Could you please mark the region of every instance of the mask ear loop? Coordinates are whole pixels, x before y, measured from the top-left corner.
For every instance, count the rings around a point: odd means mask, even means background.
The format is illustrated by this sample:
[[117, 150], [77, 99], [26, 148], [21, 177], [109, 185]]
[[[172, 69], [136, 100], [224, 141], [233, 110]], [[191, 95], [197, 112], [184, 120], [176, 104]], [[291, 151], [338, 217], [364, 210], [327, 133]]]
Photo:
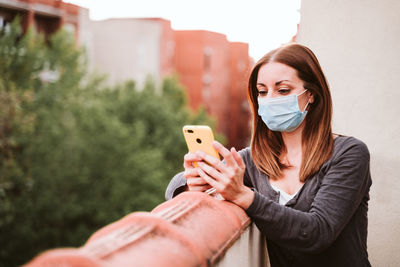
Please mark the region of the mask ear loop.
[[[311, 98], [309, 98], [305, 107], [303, 111], [301, 112], [305, 112], [310, 103], [309, 100]], [[306, 88], [303, 92], [296, 96], [298, 97], [302, 95], [307, 91], [309, 90], [307, 89]]]
[[310, 101], [308, 101], [303, 111], [301, 112], [305, 112], [310, 103], [308, 102]]
[[302, 95], [307, 91], [309, 90], [307, 89], [306, 88], [303, 92], [296, 96], [298, 97]]

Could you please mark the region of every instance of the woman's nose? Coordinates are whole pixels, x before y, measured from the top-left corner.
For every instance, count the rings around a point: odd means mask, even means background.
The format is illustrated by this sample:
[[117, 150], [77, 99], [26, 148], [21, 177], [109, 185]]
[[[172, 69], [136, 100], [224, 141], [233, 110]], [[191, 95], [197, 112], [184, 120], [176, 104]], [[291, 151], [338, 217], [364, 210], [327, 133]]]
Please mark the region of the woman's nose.
[[271, 91], [268, 91], [266, 98], [274, 98], [278, 96], [276, 92], [270, 92], [273, 90], [269, 90]]

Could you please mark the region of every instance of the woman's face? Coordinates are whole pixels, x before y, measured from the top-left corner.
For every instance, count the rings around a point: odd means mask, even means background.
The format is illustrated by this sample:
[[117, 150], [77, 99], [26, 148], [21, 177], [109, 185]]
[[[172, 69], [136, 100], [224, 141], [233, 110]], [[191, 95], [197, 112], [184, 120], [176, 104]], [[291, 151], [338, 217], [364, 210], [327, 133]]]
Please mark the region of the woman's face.
[[[272, 98], [285, 96], [290, 95], [298, 95], [304, 92], [305, 90], [303, 81], [298, 77], [296, 70], [291, 67], [281, 63], [274, 62], [270, 62], [261, 66], [258, 73], [257, 82], [258, 97], [263, 98]], [[307, 91], [298, 97], [298, 101], [300, 110], [303, 111], [308, 101], [311, 104], [314, 100], [311, 92]]]

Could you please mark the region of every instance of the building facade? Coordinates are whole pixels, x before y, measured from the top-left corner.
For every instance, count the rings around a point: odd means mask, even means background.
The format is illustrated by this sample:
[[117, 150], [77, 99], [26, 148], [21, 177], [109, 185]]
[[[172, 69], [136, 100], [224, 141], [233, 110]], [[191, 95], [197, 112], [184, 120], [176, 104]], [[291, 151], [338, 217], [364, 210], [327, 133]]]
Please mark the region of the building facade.
[[113, 84], [130, 79], [136, 80], [138, 88], [142, 88], [147, 78], [151, 77], [157, 84], [161, 84], [162, 78], [168, 75], [177, 74], [181, 82], [186, 88], [190, 107], [195, 110], [201, 107], [205, 108], [209, 114], [215, 117], [217, 121], [217, 130], [221, 132], [227, 137], [228, 145], [243, 148], [249, 144], [250, 128], [250, 113], [248, 108], [246, 91], [247, 77], [250, 66], [250, 58], [248, 54], [248, 44], [229, 42], [224, 34], [201, 30], [191, 31], [176, 31], [171, 28], [170, 21], [159, 18], [128, 18], [124, 19], [110, 19], [99, 21], [92, 21], [90, 25], [91, 40], [86, 40], [92, 68], [108, 75], [108, 81]]
[[91, 62], [92, 67], [96, 70], [107, 75], [109, 83], [113, 84], [132, 79], [137, 83], [138, 88], [142, 88], [147, 78], [151, 77], [159, 84], [162, 77], [173, 72], [173, 44], [174, 46], [173, 34], [169, 21], [158, 19], [140, 19], [130, 18], [128, 19], [111, 19], [99, 21], [92, 21], [90, 31], [92, 36], [91, 45], [88, 49], [92, 55]]
[[356, 0], [352, 1], [302, 0], [301, 9], [301, 19], [297, 41], [310, 47], [316, 54], [318, 58], [330, 84], [334, 110], [333, 127], [335, 133], [354, 136], [365, 142], [369, 149], [371, 157], [371, 171], [373, 184], [370, 192], [368, 242], [368, 252], [372, 266], [399, 266], [400, 262], [400, 204], [400, 176], [397, 168], [400, 164], [400, 125], [399, 121], [400, 107], [397, 101], [400, 97], [400, 91], [398, 87], [400, 80], [400, 51], [398, 47], [400, 39], [400, 2], [396, 0]]
[[0, 27], [4, 27], [8, 23], [12, 21], [18, 16], [20, 17], [24, 31], [31, 26], [35, 28], [39, 32], [44, 34], [46, 38], [61, 27], [63, 27], [75, 33], [75, 36], [78, 37], [79, 26], [78, 19], [79, 12], [81, 8], [73, 4], [65, 3], [60, 0], [0, 0]]
[[203, 106], [208, 113], [216, 117], [218, 122], [218, 130], [224, 133], [228, 139], [228, 146], [234, 146], [241, 148], [247, 145], [249, 141], [249, 111], [247, 101], [247, 95], [246, 82], [250, 66], [250, 62], [248, 54], [248, 45], [243, 43], [232, 43], [228, 41], [225, 35], [218, 33], [206, 31], [176, 31], [176, 39], [175, 62], [176, 70], [187, 90], [189, 97], [189, 103], [193, 110]]
[[170, 21], [160, 18], [138, 18], [110, 19], [92, 22], [89, 18], [89, 10], [58, 0], [0, 0], [0, 28], [12, 21], [16, 16], [20, 16], [24, 31], [31, 26], [48, 37], [61, 27], [74, 32], [77, 42], [86, 48], [87, 56], [90, 69], [106, 75], [109, 84], [115, 84], [134, 79], [138, 88], [142, 89], [148, 77], [154, 80], [156, 85], [160, 85], [163, 78], [167, 75], [177, 74], [181, 82], [186, 88], [190, 107], [194, 110], [202, 107], [217, 120], [217, 130], [227, 136], [227, 146], [234, 146], [239, 149], [248, 145], [250, 136], [250, 114], [247, 102], [246, 89], [247, 77], [250, 67], [250, 59], [248, 53], [248, 44], [229, 42], [224, 34], [201, 30], [193, 31], [176, 31], [172, 29]]

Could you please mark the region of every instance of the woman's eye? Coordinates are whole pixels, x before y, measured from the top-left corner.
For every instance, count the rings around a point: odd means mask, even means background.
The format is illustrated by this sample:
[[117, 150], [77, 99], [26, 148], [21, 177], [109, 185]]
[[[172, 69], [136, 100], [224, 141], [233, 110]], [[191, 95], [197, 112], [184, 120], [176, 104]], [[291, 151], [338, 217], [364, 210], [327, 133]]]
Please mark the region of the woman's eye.
[[277, 91], [281, 94], [285, 94], [290, 92], [290, 89], [288, 88], [281, 88]]
[[258, 95], [261, 96], [266, 96], [267, 95], [267, 91], [258, 91]]

